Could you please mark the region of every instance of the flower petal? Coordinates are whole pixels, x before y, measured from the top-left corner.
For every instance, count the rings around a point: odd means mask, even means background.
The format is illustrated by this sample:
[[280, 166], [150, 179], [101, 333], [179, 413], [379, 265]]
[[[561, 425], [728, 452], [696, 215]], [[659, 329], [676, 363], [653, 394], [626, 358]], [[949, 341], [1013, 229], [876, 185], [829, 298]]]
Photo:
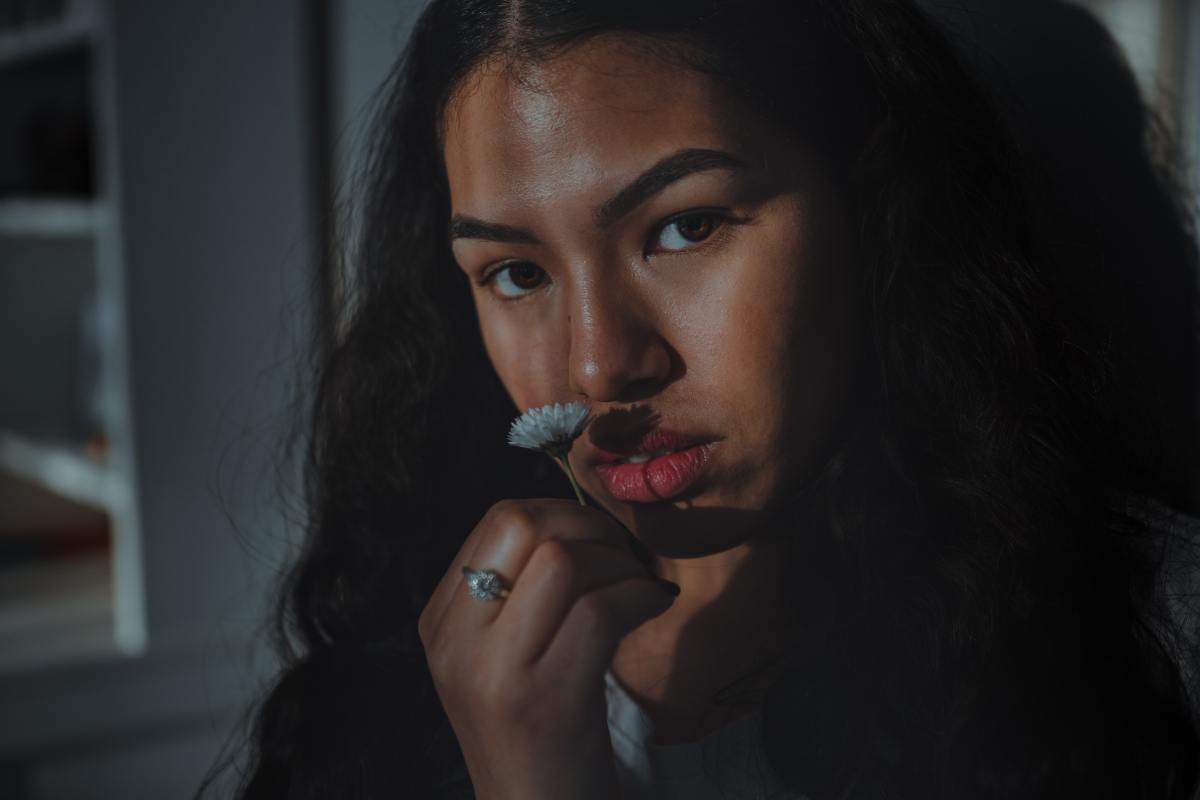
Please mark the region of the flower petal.
[[528, 449], [541, 450], [552, 455], [561, 455], [570, 449], [571, 443], [583, 433], [591, 419], [591, 412], [587, 403], [571, 402], [565, 404], [557, 403], [530, 409], [513, 421], [508, 434], [508, 444]]

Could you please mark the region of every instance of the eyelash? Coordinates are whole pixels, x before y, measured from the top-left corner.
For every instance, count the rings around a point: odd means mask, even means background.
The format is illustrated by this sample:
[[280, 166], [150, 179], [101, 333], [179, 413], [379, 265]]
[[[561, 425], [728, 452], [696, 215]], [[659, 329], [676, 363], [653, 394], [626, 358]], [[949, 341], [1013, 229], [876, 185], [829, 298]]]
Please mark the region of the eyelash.
[[[706, 238], [694, 243], [694, 246], [676, 250], [667, 250], [660, 254], [675, 254], [692, 251], [710, 244], [716, 238], [722, 235], [730, 225], [743, 221], [724, 212], [713, 209], [692, 209], [672, 216], [661, 222], [655, 229], [652, 240], [657, 240], [670, 226], [690, 218], [699, 217], [712, 220], [715, 224], [713, 229]], [[529, 262], [511, 261], [500, 265], [475, 281], [477, 286], [486, 287], [491, 284], [499, 273], [516, 265]], [[503, 301], [508, 302], [519, 301], [533, 294], [537, 288], [527, 290], [524, 294], [514, 297], [497, 296]]]

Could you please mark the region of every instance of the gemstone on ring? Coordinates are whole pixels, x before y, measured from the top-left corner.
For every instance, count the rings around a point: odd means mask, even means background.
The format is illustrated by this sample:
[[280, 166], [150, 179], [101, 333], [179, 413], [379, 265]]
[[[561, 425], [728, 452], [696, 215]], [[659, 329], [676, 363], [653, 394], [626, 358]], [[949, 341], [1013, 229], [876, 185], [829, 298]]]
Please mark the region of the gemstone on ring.
[[461, 570], [466, 578], [467, 586], [472, 596], [481, 600], [492, 600], [505, 596], [507, 592], [498, 573], [492, 570], [474, 570], [464, 565]]

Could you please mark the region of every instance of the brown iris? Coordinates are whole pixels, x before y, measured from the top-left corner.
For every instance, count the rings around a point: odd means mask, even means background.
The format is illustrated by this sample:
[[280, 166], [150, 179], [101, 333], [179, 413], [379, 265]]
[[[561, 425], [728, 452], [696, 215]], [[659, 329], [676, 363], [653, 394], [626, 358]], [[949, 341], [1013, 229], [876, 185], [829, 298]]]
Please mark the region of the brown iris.
[[701, 241], [710, 235], [713, 227], [713, 219], [710, 215], [694, 214], [679, 218], [673, 223], [683, 237], [693, 242]]
[[535, 289], [540, 282], [542, 272], [540, 268], [528, 262], [518, 262], [508, 266], [510, 279], [515, 286], [522, 289]]

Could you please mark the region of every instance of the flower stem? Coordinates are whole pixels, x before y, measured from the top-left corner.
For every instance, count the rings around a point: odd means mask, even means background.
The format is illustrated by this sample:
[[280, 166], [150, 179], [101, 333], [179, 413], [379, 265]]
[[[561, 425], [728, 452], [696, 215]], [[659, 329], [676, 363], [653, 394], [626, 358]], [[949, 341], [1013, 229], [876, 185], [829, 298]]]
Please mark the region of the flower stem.
[[566, 457], [554, 457], [565, 470], [572, 486], [579, 501], [580, 505], [587, 506], [586, 502], [579, 486], [574, 476], [569, 463]]

